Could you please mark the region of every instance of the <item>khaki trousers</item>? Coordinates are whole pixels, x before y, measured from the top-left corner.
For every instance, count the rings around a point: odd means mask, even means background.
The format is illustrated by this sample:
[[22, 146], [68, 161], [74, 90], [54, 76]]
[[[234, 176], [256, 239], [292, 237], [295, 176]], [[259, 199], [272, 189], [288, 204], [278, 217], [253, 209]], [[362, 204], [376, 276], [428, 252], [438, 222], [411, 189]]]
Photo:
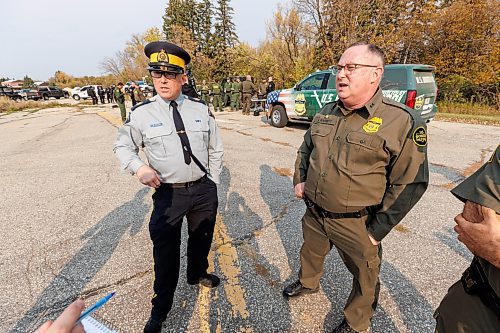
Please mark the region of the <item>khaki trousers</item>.
[[302, 220], [303, 235], [304, 241], [300, 253], [301, 267], [299, 273], [299, 280], [305, 288], [318, 288], [320, 279], [323, 273], [324, 259], [334, 245], [344, 263], [353, 276], [352, 290], [344, 308], [344, 315], [347, 322], [354, 330], [361, 331], [368, 329], [377, 304], [380, 287], [379, 276], [382, 253], [382, 247], [373, 245], [368, 237], [368, 233], [365, 226], [366, 216], [359, 218], [332, 219], [326, 218], [315, 218], [308, 209]]
[[467, 294], [463, 288], [461, 281], [458, 281], [449, 288], [448, 292], [443, 299], [434, 314], [437, 322], [436, 333], [474, 333], [478, 332], [485, 333], [496, 333], [500, 332], [500, 320], [496, 317], [495, 313], [484, 305], [478, 296]]

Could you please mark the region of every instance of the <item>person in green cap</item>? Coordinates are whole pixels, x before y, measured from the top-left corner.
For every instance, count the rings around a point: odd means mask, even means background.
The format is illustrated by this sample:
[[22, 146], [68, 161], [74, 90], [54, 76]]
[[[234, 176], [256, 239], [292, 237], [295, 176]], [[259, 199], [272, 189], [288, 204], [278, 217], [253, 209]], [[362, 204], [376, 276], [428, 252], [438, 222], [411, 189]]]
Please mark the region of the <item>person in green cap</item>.
[[240, 79], [236, 77], [235, 82], [232, 83], [231, 106], [231, 111], [235, 111], [239, 110], [240, 106], [241, 90], [241, 86]]
[[212, 103], [213, 109], [214, 107], [214, 112], [217, 112], [218, 109], [221, 113], [223, 108], [222, 103], [221, 94], [222, 90], [221, 85], [217, 83], [214, 83], [211, 87]]
[[123, 86], [124, 86], [122, 82], [119, 82], [113, 93], [115, 101], [116, 101], [120, 109], [121, 117], [123, 122], [125, 122], [127, 118], [126, 110], [125, 105], [125, 96], [123, 92]]

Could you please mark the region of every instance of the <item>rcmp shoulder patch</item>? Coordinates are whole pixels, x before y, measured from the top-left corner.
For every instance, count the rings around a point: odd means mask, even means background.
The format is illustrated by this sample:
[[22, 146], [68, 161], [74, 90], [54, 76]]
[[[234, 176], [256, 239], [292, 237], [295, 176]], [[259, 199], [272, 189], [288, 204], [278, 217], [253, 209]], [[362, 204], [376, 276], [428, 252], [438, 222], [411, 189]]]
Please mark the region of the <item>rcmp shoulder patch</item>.
[[147, 104], [151, 103], [151, 100], [147, 99], [142, 102], [138, 104], [137, 104], [131, 108], [131, 111], [133, 111], [139, 107]]
[[426, 130], [424, 126], [420, 126], [416, 128], [415, 129], [412, 134], [412, 139], [414, 143], [418, 146], [423, 147], [427, 145], [427, 134]]

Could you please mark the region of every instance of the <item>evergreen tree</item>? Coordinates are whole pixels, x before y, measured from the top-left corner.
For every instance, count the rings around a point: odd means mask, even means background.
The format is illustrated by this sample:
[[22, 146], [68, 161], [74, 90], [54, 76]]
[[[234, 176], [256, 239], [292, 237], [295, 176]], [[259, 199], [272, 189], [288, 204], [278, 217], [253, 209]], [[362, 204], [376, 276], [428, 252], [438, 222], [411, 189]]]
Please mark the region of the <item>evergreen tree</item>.
[[212, 56], [213, 52], [211, 40], [213, 38], [211, 30], [212, 30], [213, 8], [210, 0], [204, 0], [198, 4], [198, 24], [197, 28], [199, 33], [195, 37], [198, 43], [198, 48], [205, 54], [210, 57]]
[[165, 10], [165, 14], [163, 17], [164, 22], [163, 25], [163, 32], [167, 40], [173, 39], [173, 31], [176, 26], [180, 26], [186, 29], [191, 33], [193, 38], [197, 35], [196, 26], [197, 28], [198, 15], [197, 4], [195, 0], [171, 0], [168, 4]]
[[224, 77], [231, 73], [232, 65], [231, 66], [232, 61], [231, 52], [232, 50], [238, 42], [238, 38], [235, 29], [235, 25], [232, 20], [232, 17], [234, 10], [229, 4], [229, 0], [218, 0], [218, 5], [215, 11], [215, 28], [214, 35], [212, 39], [213, 43], [214, 57], [216, 65], [216, 72], [214, 73], [216, 77]]
[[23, 85], [22, 84], [23, 89], [28, 89], [33, 87], [34, 86], [34, 82], [27, 74], [24, 78]]

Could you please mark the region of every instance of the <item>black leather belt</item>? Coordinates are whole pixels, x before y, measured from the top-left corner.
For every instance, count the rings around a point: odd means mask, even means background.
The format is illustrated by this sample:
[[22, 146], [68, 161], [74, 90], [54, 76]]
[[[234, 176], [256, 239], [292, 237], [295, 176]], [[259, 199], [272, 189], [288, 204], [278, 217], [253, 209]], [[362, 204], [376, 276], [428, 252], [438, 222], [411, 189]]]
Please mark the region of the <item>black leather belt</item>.
[[200, 183], [208, 177], [205, 174], [204, 176], [197, 180], [188, 182], [180, 183], [162, 183], [162, 186], [169, 187], [174, 189], [183, 188], [188, 188], [199, 183]]
[[331, 212], [326, 210], [319, 206], [304, 195], [303, 199], [308, 209], [310, 209], [313, 214], [319, 216], [317, 217], [326, 218], [338, 219], [347, 218], [360, 218], [364, 216], [369, 214], [370, 212], [368, 208], [364, 208], [358, 211], [353, 212], [341, 213]]

